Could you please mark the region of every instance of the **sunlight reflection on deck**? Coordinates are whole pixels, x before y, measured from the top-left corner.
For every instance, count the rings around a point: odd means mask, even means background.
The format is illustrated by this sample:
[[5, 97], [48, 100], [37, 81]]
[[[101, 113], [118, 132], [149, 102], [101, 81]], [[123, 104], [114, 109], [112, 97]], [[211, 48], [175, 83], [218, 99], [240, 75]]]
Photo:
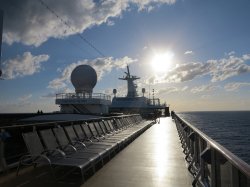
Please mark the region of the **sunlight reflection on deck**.
[[166, 147], [168, 138], [167, 136], [169, 135], [164, 131], [155, 131], [155, 141], [159, 143], [157, 143], [155, 144], [154, 149], [155, 154], [154, 155], [154, 160], [156, 168], [155, 174], [157, 175], [159, 181], [160, 180], [166, 175], [166, 173], [170, 172], [169, 169], [170, 168], [165, 167], [168, 160], [168, 155], [169, 157], [168, 151], [167, 149], [163, 149], [163, 147]]
[[91, 187], [100, 186], [104, 187], [115, 186], [119, 186], [128, 187], [132, 186], [147, 187], [164, 187], [175, 186], [182, 187], [191, 186], [192, 180], [185, 164], [184, 158], [175, 125], [170, 118], [161, 119], [161, 124], [156, 124], [149, 129], [119, 154], [84, 185], [82, 186]]

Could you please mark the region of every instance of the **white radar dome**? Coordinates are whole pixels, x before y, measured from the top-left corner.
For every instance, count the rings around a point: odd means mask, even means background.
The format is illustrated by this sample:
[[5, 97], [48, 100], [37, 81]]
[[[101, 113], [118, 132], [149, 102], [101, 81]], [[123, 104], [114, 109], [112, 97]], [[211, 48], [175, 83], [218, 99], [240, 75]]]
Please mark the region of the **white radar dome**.
[[79, 65], [72, 71], [71, 76], [71, 81], [73, 85], [75, 88], [75, 92], [78, 93], [85, 93], [83, 92], [91, 93], [97, 82], [97, 74], [96, 72], [91, 66], [87, 65]]

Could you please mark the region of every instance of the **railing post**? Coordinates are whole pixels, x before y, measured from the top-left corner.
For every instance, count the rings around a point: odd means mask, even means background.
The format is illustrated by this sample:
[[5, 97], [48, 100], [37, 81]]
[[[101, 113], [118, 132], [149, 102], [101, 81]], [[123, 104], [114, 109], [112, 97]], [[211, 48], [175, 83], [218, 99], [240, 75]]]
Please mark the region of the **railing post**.
[[211, 149], [211, 173], [212, 187], [221, 187], [221, 179], [220, 166], [220, 162], [218, 153], [215, 151], [217, 150]]
[[[204, 185], [205, 183], [207, 187], [208, 185], [209, 187], [208, 180], [207, 165], [209, 161], [208, 159], [210, 158], [205, 158], [208, 160], [204, 160], [206, 159], [202, 157], [204, 153], [208, 150], [210, 149], [208, 148], [207, 147], [207, 146], [201, 138], [199, 138], [199, 154], [200, 164], [201, 176], [201, 180]], [[212, 158], [211, 157], [211, 151], [209, 156], [209, 151], [205, 154], [208, 154], [208, 157]]]
[[0, 171], [3, 170], [1, 171], [6, 171], [7, 170], [7, 166], [4, 155], [4, 141], [0, 139]]
[[0, 132], [0, 171], [2, 170], [3, 172], [7, 172], [8, 170], [8, 166], [6, 162], [4, 150], [5, 145], [4, 141], [8, 138], [10, 137], [9, 133], [7, 132], [3, 129], [1, 129]]
[[232, 164], [231, 167], [231, 183], [233, 187], [240, 187], [239, 184], [239, 172]]
[[250, 177], [247, 177], [247, 176], [243, 174], [238, 170], [238, 178], [239, 182], [238, 182], [240, 187], [250, 187]]

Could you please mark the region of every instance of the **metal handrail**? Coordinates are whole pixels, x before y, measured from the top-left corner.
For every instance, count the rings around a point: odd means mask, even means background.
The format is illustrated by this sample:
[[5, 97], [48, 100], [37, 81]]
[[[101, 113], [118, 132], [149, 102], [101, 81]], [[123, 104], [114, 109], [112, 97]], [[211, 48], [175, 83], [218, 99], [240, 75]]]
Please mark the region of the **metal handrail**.
[[131, 116], [139, 116], [139, 114], [129, 114], [131, 115], [127, 115], [111, 116], [105, 117], [101, 116], [97, 118], [80, 119], [76, 120], [59, 121], [47, 122], [36, 123], [21, 125], [2, 126], [1, 125], [0, 130], [3, 129], [7, 129], [28, 127], [43, 126], [48, 126], [60, 125], [76, 123], [83, 122], [89, 122], [101, 120], [107, 120], [115, 118], [121, 118]]
[[101, 93], [58, 93], [60, 94], [56, 94], [56, 99], [98, 99], [111, 100], [111, 96], [109, 95], [108, 95]]
[[[200, 176], [202, 172], [205, 173], [204, 168], [204, 166], [202, 169], [201, 165], [205, 165], [201, 162], [205, 162], [205, 164], [208, 164], [206, 160], [202, 158], [202, 154], [206, 151], [205, 149], [213, 150], [216, 154], [221, 156], [233, 166], [241, 173], [246, 177], [248, 181], [245, 186], [248, 186], [250, 181], [250, 167], [246, 162], [241, 159], [224, 147], [214, 140], [186, 121], [174, 113], [173, 112], [172, 117], [175, 119], [178, 132], [181, 139], [182, 144], [184, 148], [184, 153], [186, 153], [187, 154], [186, 159], [191, 156], [191, 158], [192, 162], [189, 161], [190, 165], [189, 168], [193, 167], [194, 163], [195, 164], [200, 166], [199, 170], [203, 170], [195, 173], [196, 181], [193, 182], [197, 184], [197, 178], [199, 178], [198, 173]], [[198, 141], [203, 141], [206, 143], [206, 147], [201, 148], [196, 146], [202, 143]], [[191, 141], [191, 134], [197, 136], [197, 138]], [[197, 155], [195, 154], [199, 154], [200, 158], [201, 159], [193, 158]], [[190, 152], [193, 152], [193, 155], [191, 155]], [[200, 152], [194, 152], [198, 150]], [[204, 180], [200, 182], [204, 183]], [[196, 149], [195, 151], [192, 149]], [[212, 167], [212, 162], [211, 165]]]
[[192, 125], [183, 119], [178, 116], [177, 117], [188, 126], [208, 143], [209, 143], [210, 146], [214, 148], [218, 151], [225, 157], [233, 164], [237, 167], [241, 167], [242, 171], [246, 174], [250, 176], [250, 166], [244, 161], [235, 155], [227, 149], [214, 140], [212, 139], [208, 136]]

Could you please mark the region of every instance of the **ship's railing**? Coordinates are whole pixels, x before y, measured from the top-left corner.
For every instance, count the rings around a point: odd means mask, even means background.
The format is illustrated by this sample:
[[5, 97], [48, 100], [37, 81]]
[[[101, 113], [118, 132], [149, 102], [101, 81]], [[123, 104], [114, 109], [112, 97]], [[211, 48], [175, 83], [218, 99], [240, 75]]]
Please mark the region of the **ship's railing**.
[[0, 175], [2, 173], [1, 172], [5, 172], [12, 168], [17, 167], [20, 157], [27, 154], [27, 151], [22, 137], [22, 133], [25, 132], [39, 130], [56, 127], [60, 126], [64, 126], [76, 124], [83, 124], [96, 121], [111, 120], [116, 118], [117, 119], [126, 117], [139, 116], [139, 114], [131, 114], [129, 115], [122, 115], [114, 116], [102, 117], [90, 118], [82, 120], [64, 121], [45, 122], [39, 123], [25, 124], [5, 126], [0, 126]]
[[101, 93], [58, 93], [60, 94], [56, 94], [56, 99], [96, 99], [111, 100], [111, 96], [109, 95], [108, 95]]
[[164, 106], [167, 104], [162, 104], [160, 103], [160, 99], [158, 98], [154, 98], [152, 99], [148, 99], [148, 104], [154, 106]]
[[231, 187], [250, 187], [250, 166], [245, 162], [225, 148], [215, 141], [206, 135], [198, 129], [184, 120], [174, 113], [172, 113], [172, 118], [175, 120], [178, 132], [181, 142], [183, 150], [185, 154], [185, 158], [188, 164], [188, 169], [194, 177], [193, 186], [218, 187], [230, 186]]

